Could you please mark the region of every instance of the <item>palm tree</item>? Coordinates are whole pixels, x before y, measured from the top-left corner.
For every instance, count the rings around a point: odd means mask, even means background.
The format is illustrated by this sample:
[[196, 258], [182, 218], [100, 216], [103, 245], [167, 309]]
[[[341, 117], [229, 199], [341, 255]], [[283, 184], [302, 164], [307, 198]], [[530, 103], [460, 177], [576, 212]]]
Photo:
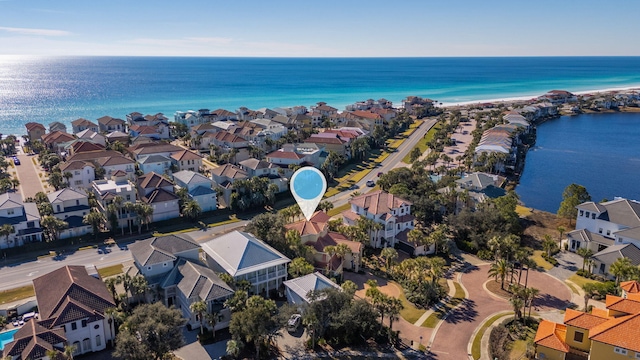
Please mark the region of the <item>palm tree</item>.
[[332, 245], [328, 245], [323, 248], [323, 252], [327, 254], [329, 257], [329, 258], [327, 262], [327, 272], [335, 270], [331, 268], [331, 260], [336, 253], [336, 246]]
[[111, 277], [104, 280], [104, 281], [109, 291], [114, 299], [117, 297], [116, 285], [118, 282], [117, 278], [113, 277]]
[[202, 212], [202, 208], [200, 206], [197, 201], [193, 200], [186, 202], [183, 207], [183, 215], [190, 219], [190, 220], [195, 222], [200, 216]]
[[596, 290], [596, 286], [595, 283], [586, 283], [582, 285], [582, 287], [584, 294], [584, 302], [585, 300], [584, 312], [587, 312], [588, 308], [588, 302], [591, 297]]
[[139, 304], [144, 297], [147, 292], [149, 288], [148, 282], [144, 276], [140, 275], [135, 275], [137, 276], [132, 277], [130, 282], [130, 286], [132, 291], [132, 295], [138, 296], [142, 299], [137, 299]]
[[129, 295], [129, 291], [131, 288], [132, 281], [132, 277], [129, 274], [125, 273], [124, 274], [118, 275], [116, 279], [116, 283], [118, 284], [122, 284], [125, 292], [124, 296], [128, 296]]
[[208, 325], [210, 325], [212, 330], [212, 337], [215, 338], [215, 327], [218, 321], [219, 314], [218, 312], [214, 312], [212, 313], [205, 313], [205, 317], [207, 321]]
[[392, 263], [393, 265], [394, 260], [398, 258], [398, 252], [393, 248], [391, 247], [387, 247], [382, 249], [380, 256], [384, 259], [385, 263], [385, 269], [387, 273], [389, 273]]
[[145, 203], [137, 202], [134, 207], [136, 214], [138, 217], [138, 230], [140, 234], [141, 232], [142, 224], [145, 223], [148, 231], [148, 226], [150, 222], [151, 217], [153, 214], [153, 207]]
[[521, 297], [517, 296], [512, 296], [509, 300], [513, 307], [516, 319], [517, 320], [521, 319], [522, 317], [522, 310], [521, 310], [524, 304], [524, 302]]
[[444, 272], [445, 260], [439, 257], [429, 258], [429, 269], [430, 275], [432, 278], [432, 283], [434, 287], [438, 283], [439, 279], [443, 274]]
[[232, 356], [230, 357], [236, 358], [239, 356], [242, 346], [242, 342], [235, 340], [229, 340], [227, 343], [226, 347], [226, 351], [227, 355]]
[[57, 240], [61, 231], [62, 230], [68, 227], [68, 223], [51, 215], [46, 215], [42, 217], [40, 222], [42, 227], [45, 229], [49, 237], [50, 241]]
[[117, 308], [110, 307], [106, 309], [105, 309], [104, 313], [108, 320], [110, 334], [110, 338], [111, 346], [113, 346], [115, 341], [115, 328], [114, 324], [115, 322], [115, 317], [118, 312]]
[[388, 305], [386, 310], [389, 317], [389, 329], [392, 330], [393, 321], [398, 319], [401, 310], [404, 309], [404, 305], [400, 299], [394, 297], [390, 297]]
[[[45, 352], [45, 356], [48, 357], [49, 360], [56, 360], [58, 359], [59, 351], [54, 348], [50, 349]], [[2, 358], [0, 359], [4, 359], [6, 358]], [[10, 359], [9, 357], [8, 359]]]
[[76, 351], [76, 345], [66, 345], [64, 348], [64, 354], [67, 359], [72, 360], [73, 360], [73, 356]]
[[5, 242], [7, 243], [7, 247], [9, 243], [9, 236], [14, 233], [15, 233], [15, 228], [10, 224], [2, 224], [4, 225], [0, 226], [0, 236], [4, 236], [5, 238]]
[[617, 259], [614, 263], [612, 263], [609, 269], [610, 273], [615, 276], [616, 286], [618, 285], [621, 280], [627, 280], [627, 279], [631, 273], [634, 266], [632, 264], [629, 258], [622, 257]]
[[544, 250], [547, 254], [548, 257], [550, 258], [555, 247], [557, 245], [550, 235], [546, 234], [543, 236], [544, 238], [542, 245]]
[[200, 322], [200, 330], [201, 336], [204, 332], [204, 318], [203, 314], [207, 311], [207, 303], [201, 300], [199, 301], [193, 302], [190, 306], [190, 310], [193, 312], [198, 314], [198, 318]]
[[493, 263], [492, 263], [488, 273], [489, 277], [494, 277], [496, 281], [500, 278], [501, 280], [501, 289], [504, 290], [504, 282], [508, 275], [511, 271], [511, 264], [504, 259], [500, 259]]
[[590, 259], [593, 255], [593, 251], [587, 248], [579, 248], [576, 252], [577, 254], [583, 258], [582, 272], [586, 271], [585, 270], [585, 266], [589, 258]]
[[528, 318], [531, 318], [531, 311], [533, 302], [536, 296], [539, 294], [540, 290], [535, 288], [528, 288], [524, 290], [527, 294], [528, 300], [529, 313], [528, 311]]
[[82, 222], [88, 225], [91, 225], [94, 236], [97, 239], [100, 229], [100, 228], [105, 221], [105, 217], [103, 213], [98, 211], [91, 211], [86, 215], [85, 215]]

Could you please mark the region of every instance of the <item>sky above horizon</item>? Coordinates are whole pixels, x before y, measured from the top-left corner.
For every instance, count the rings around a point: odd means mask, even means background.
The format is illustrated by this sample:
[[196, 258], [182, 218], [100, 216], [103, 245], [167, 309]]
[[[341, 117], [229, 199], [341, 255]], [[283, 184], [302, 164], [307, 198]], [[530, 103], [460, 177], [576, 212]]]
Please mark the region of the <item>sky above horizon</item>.
[[458, 0], [446, 1], [410, 0], [395, 2], [374, 0], [368, 1], [330, 0], [316, 1], [284, 0], [262, 1], [247, 0], [241, 1], [189, 0], [180, 2], [159, 0], [97, 1], [75, 0], [0, 0], [0, 55], [192, 56], [311, 57], [419, 57], [442, 56], [640, 56], [640, 47], [638, 42], [640, 1], [625, 0], [539, 1]]

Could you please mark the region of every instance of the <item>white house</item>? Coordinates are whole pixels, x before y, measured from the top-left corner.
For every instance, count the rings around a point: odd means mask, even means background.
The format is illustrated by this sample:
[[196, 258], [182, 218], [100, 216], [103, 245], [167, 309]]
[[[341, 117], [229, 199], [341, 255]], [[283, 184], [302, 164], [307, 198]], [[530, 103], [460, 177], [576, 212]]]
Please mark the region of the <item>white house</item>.
[[13, 226], [14, 232], [7, 237], [0, 237], [0, 248], [5, 248], [21, 246], [29, 242], [42, 241], [42, 230], [40, 224], [40, 215], [35, 203], [24, 203], [20, 194], [8, 192], [0, 195], [0, 226], [7, 224]]
[[146, 277], [150, 284], [156, 284], [158, 279], [158, 275], [165, 274], [172, 270], [178, 258], [188, 259], [194, 261], [198, 261], [200, 245], [187, 236], [177, 235], [168, 235], [166, 236], [154, 237], [136, 242], [128, 246], [134, 261], [134, 263], [140, 274]]
[[84, 190], [78, 190], [66, 188], [55, 192], [47, 194], [48, 199], [52, 206], [53, 212], [53, 216], [68, 223], [68, 227], [62, 230], [59, 236], [61, 239], [84, 235], [92, 232], [92, 226], [83, 223], [83, 219], [91, 210], [88, 201], [88, 196]]
[[173, 174], [173, 178], [177, 187], [186, 188], [190, 198], [196, 201], [200, 206], [203, 212], [212, 211], [217, 209], [217, 195], [215, 189], [214, 191], [215, 184], [212, 180], [196, 172], [186, 170], [184, 171], [180, 171]]
[[79, 132], [75, 134], [78, 138], [85, 141], [89, 141], [104, 146], [106, 145], [106, 137], [90, 129], [86, 129], [84, 130]]
[[153, 208], [152, 222], [155, 222], [180, 217], [179, 197], [174, 192], [174, 187], [172, 183], [161, 175], [152, 172], [138, 177], [137, 184], [138, 196], [141, 201], [149, 205]]
[[344, 223], [349, 226], [354, 226], [361, 215], [382, 225], [382, 230], [371, 231], [371, 246], [378, 248], [396, 245], [398, 235], [413, 229], [415, 216], [411, 215], [411, 207], [412, 203], [408, 201], [380, 190], [354, 197], [349, 200], [351, 206], [350, 210], [342, 212]]
[[312, 302], [311, 301], [308, 296], [311, 291], [318, 291], [331, 288], [342, 290], [339, 286], [328, 278], [319, 272], [315, 272], [304, 276], [289, 280], [284, 282], [286, 295], [287, 299], [290, 304], [301, 305]]
[[[99, 180], [93, 181], [91, 189], [95, 194], [101, 211], [106, 215], [108, 214], [108, 205], [114, 203], [118, 206], [118, 227], [123, 229], [128, 227], [131, 231], [136, 224], [137, 215], [133, 212], [126, 211], [122, 205], [127, 202], [135, 203], [137, 195], [135, 185], [127, 179], [126, 175], [121, 174], [114, 174], [110, 180]], [[108, 226], [111, 227], [110, 221], [107, 221]], [[117, 205], [118, 199], [121, 203]]]
[[87, 189], [91, 187], [91, 183], [95, 180], [95, 166], [91, 161], [76, 160], [72, 160], [60, 164], [59, 168], [63, 174], [68, 172], [72, 176], [67, 180], [70, 188], [79, 189]]
[[138, 159], [138, 164], [139, 168], [143, 173], [147, 173], [154, 172], [159, 174], [163, 174], [170, 173], [171, 166], [172, 162], [170, 158], [163, 155], [155, 154], [150, 154], [152, 155], [143, 156]]
[[[606, 245], [619, 244], [633, 243], [640, 248], [640, 202], [621, 198], [617, 198], [612, 201], [602, 203], [586, 202], [577, 206], [576, 230], [567, 234], [568, 238], [569, 250], [575, 251], [581, 247], [586, 247], [591, 249], [595, 252], [602, 250], [599, 246], [591, 242], [590, 239], [602, 237], [611, 241]], [[588, 232], [584, 239], [573, 235], [581, 232]]]
[[65, 266], [33, 280], [34, 288], [40, 317], [39, 324], [48, 329], [64, 329], [64, 333], [67, 343], [75, 347], [74, 355], [100, 351], [106, 348], [107, 341], [114, 337], [107, 318], [105, 314], [105, 310], [116, 306], [112, 297], [102, 280], [88, 274], [85, 266]]
[[283, 283], [287, 277], [287, 265], [291, 260], [251, 234], [237, 231], [232, 232], [215, 238], [201, 245], [205, 255], [205, 261], [209, 267], [218, 272], [226, 272], [237, 280], [248, 280], [251, 284], [250, 293], [270, 296], [281, 289]]

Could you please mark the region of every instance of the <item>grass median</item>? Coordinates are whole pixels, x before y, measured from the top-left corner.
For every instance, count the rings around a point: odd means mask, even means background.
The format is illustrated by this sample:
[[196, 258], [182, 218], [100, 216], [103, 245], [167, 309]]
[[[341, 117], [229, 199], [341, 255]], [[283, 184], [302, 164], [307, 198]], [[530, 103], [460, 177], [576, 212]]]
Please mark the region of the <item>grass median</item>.
[[506, 315], [511, 313], [501, 313], [495, 315], [486, 321], [478, 331], [473, 339], [471, 353], [472, 357], [476, 360], [480, 359], [481, 355], [481, 341], [485, 333], [489, 326], [490, 326], [496, 321]]
[[32, 284], [24, 286], [12, 289], [0, 291], [0, 304], [4, 304], [9, 303], [15, 301], [22, 300], [36, 295]]
[[[436, 133], [441, 127], [441, 123], [436, 123], [425, 135], [423, 138], [418, 141], [414, 148], [419, 148], [422, 155], [428, 148], [428, 143], [432, 140]], [[405, 163], [410, 164], [410, 157], [411, 151], [401, 160]]]

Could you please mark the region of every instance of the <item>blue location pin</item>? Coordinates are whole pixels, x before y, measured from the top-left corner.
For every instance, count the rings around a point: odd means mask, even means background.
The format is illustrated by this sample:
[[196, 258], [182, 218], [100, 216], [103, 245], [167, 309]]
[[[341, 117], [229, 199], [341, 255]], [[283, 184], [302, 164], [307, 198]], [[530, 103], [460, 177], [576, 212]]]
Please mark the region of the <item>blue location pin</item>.
[[290, 181], [290, 189], [302, 212], [307, 220], [310, 220], [327, 189], [327, 183], [323, 173], [314, 167], [307, 166], [299, 169], [294, 173]]

